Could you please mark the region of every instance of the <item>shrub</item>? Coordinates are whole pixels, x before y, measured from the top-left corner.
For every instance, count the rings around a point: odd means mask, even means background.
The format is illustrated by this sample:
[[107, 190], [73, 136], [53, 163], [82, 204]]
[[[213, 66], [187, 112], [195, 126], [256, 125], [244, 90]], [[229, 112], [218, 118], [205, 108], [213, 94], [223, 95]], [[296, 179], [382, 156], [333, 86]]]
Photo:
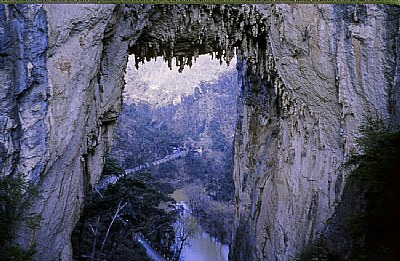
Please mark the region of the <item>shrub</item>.
[[35, 250], [33, 248], [25, 250], [20, 247], [13, 241], [15, 237], [19, 237], [16, 233], [17, 226], [22, 222], [31, 228], [35, 228], [40, 220], [38, 216], [27, 216], [25, 212], [31, 205], [31, 200], [33, 197], [37, 197], [38, 193], [36, 188], [31, 184], [27, 182], [21, 174], [14, 175], [8, 175], [0, 178], [0, 229], [1, 233], [0, 240], [0, 260], [31, 260]]
[[399, 165], [400, 159], [400, 133], [389, 129], [381, 118], [377, 120], [369, 118], [360, 128], [361, 136], [357, 141], [361, 152], [352, 156], [346, 165], [354, 167], [349, 176], [349, 181], [359, 184], [366, 204], [364, 211], [349, 218], [349, 232], [353, 239], [362, 239], [364, 245], [362, 249], [357, 250], [353, 260], [391, 260], [394, 254], [395, 242], [397, 242], [395, 232], [397, 225], [395, 203], [397, 198], [394, 193], [397, 191]]

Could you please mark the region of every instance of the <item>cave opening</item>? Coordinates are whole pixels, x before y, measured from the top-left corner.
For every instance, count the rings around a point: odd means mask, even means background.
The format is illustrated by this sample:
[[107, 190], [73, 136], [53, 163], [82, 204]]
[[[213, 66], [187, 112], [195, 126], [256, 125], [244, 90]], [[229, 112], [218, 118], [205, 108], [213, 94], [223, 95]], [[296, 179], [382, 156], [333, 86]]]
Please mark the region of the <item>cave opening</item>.
[[[177, 260], [183, 256], [204, 256], [205, 260], [227, 260], [232, 237], [234, 220], [233, 142], [236, 129], [237, 103], [243, 87], [257, 89], [258, 93], [265, 92], [266, 85], [259, 82], [262, 78], [246, 77], [263, 70], [257, 64], [269, 63], [265, 53], [266, 44], [258, 42], [266, 37], [264, 23], [255, 16], [253, 8], [246, 6], [186, 6], [155, 6], [148, 16], [146, 25], [138, 35], [129, 40], [127, 67], [125, 74], [125, 84], [123, 110], [119, 117], [114, 144], [107, 158], [99, 185], [90, 195], [86, 209], [95, 208], [97, 203], [107, 205], [100, 223], [96, 223], [98, 215], [87, 216], [85, 210], [71, 237], [75, 256], [100, 256], [105, 254], [121, 257], [121, 251], [140, 260], [147, 260], [144, 252], [163, 255], [168, 259]], [[83, 234], [88, 233], [88, 238], [93, 237], [93, 225], [107, 233], [114, 219], [112, 214], [123, 217], [125, 223], [114, 229], [107, 240], [98, 248], [99, 243], [82, 243]], [[237, 58], [242, 66], [236, 68]], [[204, 241], [209, 243], [204, 250]]]
[[[130, 195], [130, 201], [141, 201], [141, 204], [152, 205], [152, 210], [147, 212], [138, 205], [132, 204], [129, 210], [120, 210], [127, 216], [126, 220], [135, 220], [133, 232], [135, 236], [133, 250], [145, 248], [149, 255], [161, 255], [174, 260], [184, 259], [191, 260], [197, 259], [222, 261], [228, 260], [229, 246], [232, 237], [234, 209], [233, 204], [234, 187], [233, 174], [233, 145], [237, 111], [238, 77], [236, 67], [236, 59], [232, 59], [229, 64], [222, 62], [215, 53], [193, 57], [193, 62], [189, 64], [189, 59], [180, 57], [172, 58], [170, 62], [157, 58], [143, 62], [138, 66], [139, 59], [132, 54], [128, 58], [123, 96], [123, 108], [119, 118], [113, 145], [109, 153], [100, 183], [92, 194], [93, 201], [103, 201], [112, 195], [128, 197], [122, 191], [128, 189], [137, 192]], [[149, 221], [147, 225], [142, 219], [127, 217], [135, 212], [137, 216], [146, 212]], [[77, 230], [84, 231], [85, 221], [80, 220], [74, 234], [79, 239]], [[80, 257], [86, 250], [78, 248], [85, 243], [75, 244], [73, 240], [74, 249], [78, 249]], [[149, 196], [149, 192], [161, 194], [159, 200]], [[109, 193], [111, 184], [116, 185], [120, 188]], [[161, 231], [153, 232], [155, 227], [162, 227]], [[187, 65], [187, 69], [182, 66], [182, 60]], [[139, 182], [142, 189], [136, 191]], [[111, 241], [119, 240], [117, 235]]]
[[[191, 260], [198, 258], [206, 260], [228, 260], [229, 246], [232, 237], [234, 209], [233, 204], [234, 187], [233, 174], [233, 145], [237, 111], [238, 77], [235, 57], [225, 63], [219, 53], [211, 52], [210, 54], [191, 57], [156, 58], [144, 61], [133, 54], [128, 57], [123, 98], [123, 108], [119, 118], [113, 146], [108, 156], [102, 179], [115, 183], [119, 178], [117, 172], [126, 178], [143, 183], [147, 188], [132, 197], [140, 197], [146, 204], [153, 205], [152, 197], [146, 198], [146, 190], [155, 191], [163, 195], [161, 206], [173, 198], [176, 202], [172, 210], [178, 214], [174, 218], [165, 213], [154, 210], [147, 213], [152, 220], [142, 228], [138, 219], [136, 235], [136, 244], [132, 249], [144, 247], [148, 254], [153, 252], [177, 260], [182, 257]], [[153, 227], [166, 226], [164, 232], [154, 234]], [[109, 192], [94, 193], [94, 198], [105, 195]], [[129, 211], [143, 212], [137, 205]], [[121, 183], [129, 189], [137, 185]], [[81, 221], [76, 228], [84, 227]], [[171, 212], [171, 206], [165, 208]], [[158, 183], [153, 188], [152, 182]]]
[[[203, 257], [204, 260], [227, 260], [233, 221], [233, 196], [234, 192], [233, 171], [233, 140], [236, 123], [236, 104], [238, 85], [237, 81], [236, 60], [233, 58], [229, 66], [215, 58], [215, 54], [197, 56], [190, 65], [189, 59], [173, 58], [171, 63], [177, 66], [168, 68], [166, 63], [159, 58], [137, 65], [138, 60], [133, 54], [129, 57], [125, 76], [124, 105], [119, 120], [114, 144], [109, 157], [121, 163], [127, 176], [140, 179], [145, 174], [153, 177], [174, 190], [171, 195], [177, 202], [177, 206], [186, 207], [174, 224], [175, 236], [175, 254], [190, 260]], [[182, 61], [190, 67], [183, 70]], [[163, 240], [162, 236], [151, 240]], [[183, 248], [179, 250], [181, 243]]]

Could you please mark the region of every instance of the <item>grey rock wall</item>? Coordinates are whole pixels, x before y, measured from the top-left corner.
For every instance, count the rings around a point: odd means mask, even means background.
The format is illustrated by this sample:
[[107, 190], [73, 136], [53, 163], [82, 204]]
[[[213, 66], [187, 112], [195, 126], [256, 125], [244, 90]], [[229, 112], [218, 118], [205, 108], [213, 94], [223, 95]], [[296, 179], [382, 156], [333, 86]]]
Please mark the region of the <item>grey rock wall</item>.
[[[21, 172], [39, 187], [41, 199], [35, 202], [32, 212], [41, 216], [42, 220], [39, 227], [32, 232], [23, 223], [16, 239], [25, 247], [35, 242], [37, 253], [35, 257], [39, 260], [70, 260], [72, 256], [69, 241], [70, 233], [79, 216], [85, 193], [89, 186], [98, 180], [104, 155], [109, 146], [109, 142], [121, 104], [121, 92], [123, 84], [123, 71], [117, 62], [112, 68], [116, 71], [101, 70], [106, 58], [118, 56], [119, 47], [106, 40], [107, 26], [117, 13], [116, 6], [83, 5], [76, 9], [66, 5], [1, 5], [0, 9], [1, 15], [1, 63], [0, 76], [2, 80], [1, 100], [1, 173]], [[126, 56], [126, 51], [122, 51], [122, 56]]]
[[[342, 164], [351, 153], [356, 150], [355, 139], [359, 134], [357, 128], [367, 116], [381, 116], [395, 126], [399, 127], [398, 104], [398, 63], [399, 7], [368, 5], [277, 5], [273, 7], [258, 6], [258, 11], [268, 18], [268, 35], [266, 52], [267, 62], [255, 64], [248, 58], [237, 68], [242, 76], [242, 92], [236, 140], [235, 162], [236, 208], [236, 241], [231, 253], [232, 258], [244, 261], [249, 254], [255, 260], [294, 260], [297, 253], [321, 233], [340, 200], [346, 177]], [[254, 72], [253, 66], [264, 68], [264, 76]], [[257, 90], [253, 79], [257, 79]]]
[[47, 34], [46, 12], [39, 6], [30, 7], [24, 6], [12, 7], [1, 5], [0, 10], [1, 18], [0, 35], [1, 43], [0, 47], [1, 81], [0, 115], [1, 129], [0, 147], [2, 155], [1, 160], [2, 173], [6, 173], [18, 171], [30, 173], [30, 178], [37, 181], [44, 166], [45, 153], [48, 147], [48, 142], [45, 136], [48, 131], [44, 118], [48, 110], [46, 103], [49, 94], [48, 81], [48, 75], [46, 66]]

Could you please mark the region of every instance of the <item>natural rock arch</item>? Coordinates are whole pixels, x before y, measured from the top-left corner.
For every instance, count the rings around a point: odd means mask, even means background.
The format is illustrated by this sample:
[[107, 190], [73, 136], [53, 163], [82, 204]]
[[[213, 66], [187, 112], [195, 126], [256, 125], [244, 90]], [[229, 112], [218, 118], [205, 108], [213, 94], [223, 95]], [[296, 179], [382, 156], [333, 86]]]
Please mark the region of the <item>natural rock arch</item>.
[[[34, 212], [42, 215], [41, 225], [35, 232], [21, 227], [19, 241], [26, 246], [36, 242], [37, 258], [42, 260], [71, 259], [69, 239], [73, 226], [77, 222], [87, 189], [98, 181], [104, 156], [108, 149], [122, 101], [123, 78], [128, 54], [135, 54], [138, 63], [162, 55], [167, 61], [176, 56], [181, 68], [197, 55], [215, 52], [218, 59], [229, 61], [237, 47], [239, 80], [241, 86], [235, 147], [235, 186], [236, 234], [231, 256], [239, 260], [285, 260], [293, 256], [318, 233], [322, 231], [340, 199], [345, 177], [340, 165], [353, 147], [357, 127], [362, 120], [364, 112], [380, 114], [397, 125], [399, 121], [399, 66], [398, 19], [399, 9], [385, 6], [279, 5], [165, 5], [19, 5], [0, 6], [1, 60], [3, 66], [0, 76], [9, 95], [1, 98], [2, 134], [1, 140], [2, 172], [24, 172], [40, 187], [43, 199], [36, 202]], [[375, 46], [381, 43], [395, 47], [379, 49]], [[381, 86], [381, 90], [372, 87]]]

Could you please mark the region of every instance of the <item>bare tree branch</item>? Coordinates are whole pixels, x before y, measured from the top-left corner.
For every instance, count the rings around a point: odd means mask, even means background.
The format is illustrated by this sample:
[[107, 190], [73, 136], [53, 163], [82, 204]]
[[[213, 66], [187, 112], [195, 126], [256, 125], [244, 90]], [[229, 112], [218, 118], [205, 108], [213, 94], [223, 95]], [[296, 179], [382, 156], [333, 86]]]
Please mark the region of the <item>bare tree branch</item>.
[[109, 228], [108, 226], [107, 232], [104, 239], [102, 244], [101, 251], [102, 252], [107, 239], [109, 234], [109, 232], [115, 220], [119, 213], [127, 204], [127, 202], [125, 203], [121, 206], [122, 202], [122, 199], [119, 203], [116, 211], [111, 222], [110, 223]]
[[91, 224], [89, 222], [89, 226], [91, 227], [92, 232], [94, 236], [92, 248], [92, 251], [91, 260], [94, 260], [96, 249], [96, 243], [98, 234], [98, 230], [100, 221], [100, 214], [97, 218], [95, 231], [93, 228]]

